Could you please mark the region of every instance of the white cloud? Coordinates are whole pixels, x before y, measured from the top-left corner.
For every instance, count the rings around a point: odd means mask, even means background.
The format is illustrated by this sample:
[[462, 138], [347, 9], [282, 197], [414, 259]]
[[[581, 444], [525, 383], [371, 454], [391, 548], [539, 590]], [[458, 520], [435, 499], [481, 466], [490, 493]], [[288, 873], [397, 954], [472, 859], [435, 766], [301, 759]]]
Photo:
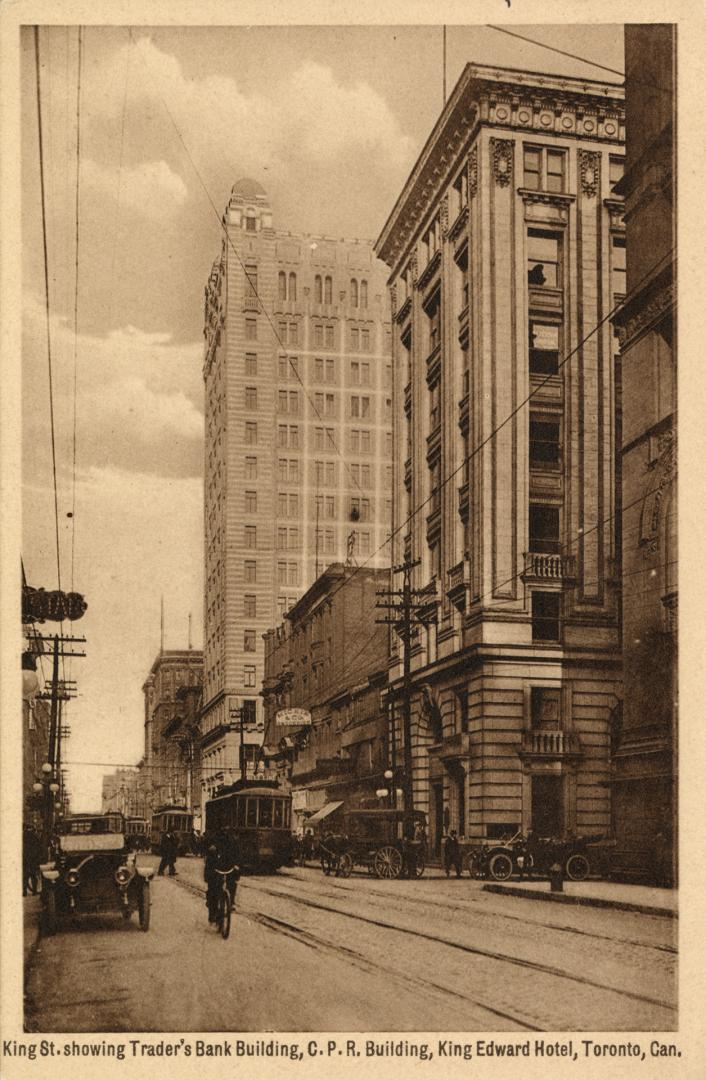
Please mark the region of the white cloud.
[[172, 213], [175, 207], [183, 205], [187, 201], [188, 190], [182, 178], [174, 172], [164, 160], [148, 161], [129, 167], [123, 166], [119, 174], [113, 166], [105, 166], [86, 158], [82, 163], [81, 181], [112, 201], [119, 197], [121, 206], [151, 216], [166, 216]]

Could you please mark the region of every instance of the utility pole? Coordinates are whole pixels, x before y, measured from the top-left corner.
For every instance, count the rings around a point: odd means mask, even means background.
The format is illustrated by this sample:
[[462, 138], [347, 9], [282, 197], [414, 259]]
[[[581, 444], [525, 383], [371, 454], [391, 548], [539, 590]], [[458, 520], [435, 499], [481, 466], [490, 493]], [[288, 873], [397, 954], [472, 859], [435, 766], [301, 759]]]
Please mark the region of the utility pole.
[[[411, 715], [412, 681], [411, 676], [411, 651], [412, 623], [418, 612], [436, 601], [429, 587], [422, 589], [413, 589], [411, 583], [411, 572], [422, 561], [418, 559], [414, 561], [406, 560], [403, 564], [392, 568], [392, 574], [403, 574], [402, 589], [377, 590], [377, 595], [384, 598], [376, 606], [389, 612], [386, 616], [375, 621], [394, 627], [403, 643], [402, 722], [403, 766], [403, 807], [406, 813], [414, 810], [412, 762]], [[393, 700], [392, 758], [396, 761]]]

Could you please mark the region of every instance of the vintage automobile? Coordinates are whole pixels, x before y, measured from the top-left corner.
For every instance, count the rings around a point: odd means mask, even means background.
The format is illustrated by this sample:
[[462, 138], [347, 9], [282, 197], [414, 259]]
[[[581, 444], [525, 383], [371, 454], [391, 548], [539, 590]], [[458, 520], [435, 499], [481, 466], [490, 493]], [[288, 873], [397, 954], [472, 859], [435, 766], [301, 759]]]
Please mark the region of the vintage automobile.
[[403, 875], [421, 877], [426, 865], [426, 815], [421, 811], [406, 812], [399, 809], [358, 809], [346, 810], [343, 803], [327, 804], [318, 814], [328, 811], [324, 816], [315, 821], [318, 815], [310, 818], [308, 824], [318, 824], [320, 828], [319, 847], [323, 872], [347, 878], [356, 864], [367, 868], [369, 874], [380, 879], [396, 879]]
[[125, 823], [121, 813], [71, 815], [62, 822], [52, 843], [52, 860], [41, 866], [42, 882], [42, 927], [45, 934], [55, 934], [59, 916], [116, 911], [126, 919], [137, 911], [140, 929], [147, 932], [150, 922], [150, 880], [153, 875], [153, 869], [138, 865], [135, 853], [126, 842]]
[[584, 880], [592, 870], [587, 846], [601, 838], [595, 837], [535, 837], [531, 834], [525, 837], [519, 829], [513, 836], [483, 845], [472, 846], [464, 858], [471, 877], [505, 881], [515, 873], [522, 877], [549, 876], [553, 867], [559, 866], [564, 877], [576, 881]]

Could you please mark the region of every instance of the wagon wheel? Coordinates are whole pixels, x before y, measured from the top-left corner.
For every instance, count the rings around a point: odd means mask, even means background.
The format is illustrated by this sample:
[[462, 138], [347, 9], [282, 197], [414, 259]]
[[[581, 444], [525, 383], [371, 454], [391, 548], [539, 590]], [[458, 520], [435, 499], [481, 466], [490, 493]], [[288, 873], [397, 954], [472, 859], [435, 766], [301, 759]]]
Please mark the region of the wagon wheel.
[[345, 878], [350, 877], [353, 866], [353, 860], [351, 854], [345, 851], [340, 857], [337, 870], [338, 876]]
[[399, 878], [402, 870], [403, 862], [401, 854], [395, 847], [389, 846], [384, 846], [376, 851], [374, 855], [373, 862], [375, 874], [378, 878], [393, 879]]
[[506, 880], [511, 876], [513, 868], [513, 863], [511, 857], [503, 852], [497, 852], [491, 856], [488, 867], [490, 876], [495, 880], [502, 881]]
[[586, 879], [590, 871], [590, 864], [587, 858], [583, 854], [573, 853], [567, 860], [565, 866], [565, 874], [568, 879], [575, 881], [581, 881]]

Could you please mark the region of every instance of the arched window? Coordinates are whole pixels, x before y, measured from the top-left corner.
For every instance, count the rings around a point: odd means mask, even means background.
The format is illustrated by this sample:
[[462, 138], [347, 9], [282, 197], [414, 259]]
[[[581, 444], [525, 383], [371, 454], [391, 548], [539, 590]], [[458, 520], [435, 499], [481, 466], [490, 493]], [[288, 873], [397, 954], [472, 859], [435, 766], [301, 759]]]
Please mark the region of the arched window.
[[288, 297], [290, 301], [296, 301], [297, 288], [296, 285], [296, 275], [292, 271], [289, 275], [289, 292]]
[[367, 309], [368, 303], [368, 283], [364, 278], [360, 283], [360, 305], [362, 309]]
[[332, 304], [332, 279], [330, 276], [326, 276], [324, 284], [324, 304]]
[[314, 296], [315, 302], [319, 304], [322, 303], [322, 279], [320, 275], [315, 275], [314, 292]]
[[358, 284], [356, 279], [351, 279], [350, 283], [350, 287], [351, 307], [358, 307]]
[[285, 272], [280, 271], [278, 277], [278, 298], [282, 301], [286, 300], [287, 296], [287, 285]]

